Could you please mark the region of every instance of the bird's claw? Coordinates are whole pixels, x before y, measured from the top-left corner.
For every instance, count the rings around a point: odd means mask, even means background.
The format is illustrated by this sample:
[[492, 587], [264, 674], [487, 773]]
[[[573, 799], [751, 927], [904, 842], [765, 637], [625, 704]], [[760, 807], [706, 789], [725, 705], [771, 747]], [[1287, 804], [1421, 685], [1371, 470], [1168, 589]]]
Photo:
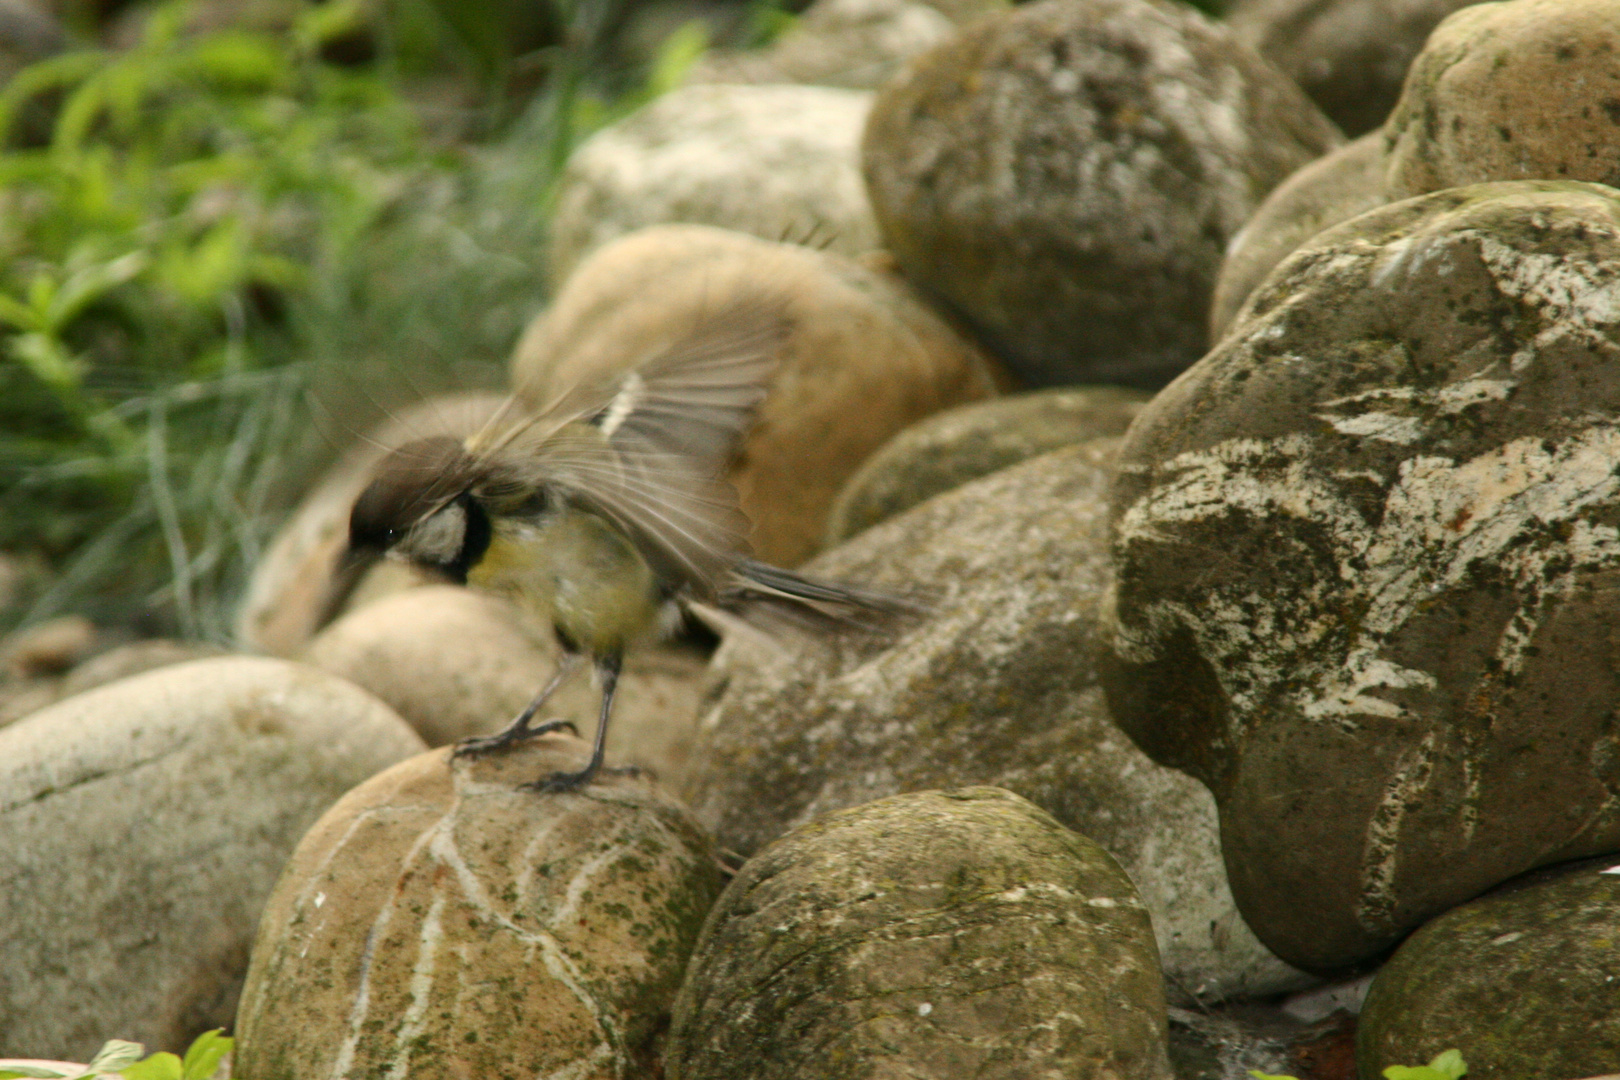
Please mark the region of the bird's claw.
[[510, 728], [493, 736], [472, 737], [461, 740], [456, 744], [452, 752], [452, 758], [480, 756], [499, 751], [548, 733], [565, 729], [578, 736], [578, 728], [572, 721], [558, 719], [530, 728]]

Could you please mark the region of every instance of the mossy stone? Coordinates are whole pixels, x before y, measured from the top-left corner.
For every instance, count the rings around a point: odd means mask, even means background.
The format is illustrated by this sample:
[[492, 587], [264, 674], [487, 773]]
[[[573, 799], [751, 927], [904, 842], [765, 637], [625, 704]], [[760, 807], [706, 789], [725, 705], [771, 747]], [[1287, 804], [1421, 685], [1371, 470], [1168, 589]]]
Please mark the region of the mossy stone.
[[874, 1080], [881, 1077], [977, 1077], [981, 1080], [1169, 1080], [1163, 991], [1149, 919], [1126, 875], [1103, 850], [1011, 792], [981, 787], [898, 796], [837, 813], [798, 829], [745, 864], [716, 906], [705, 929], [675, 1009], [665, 1062], [671, 1080]]
[[1357, 1056], [1362, 1080], [1378, 1080], [1388, 1065], [1426, 1062], [1447, 1049], [1459, 1048], [1467, 1064], [1469, 1080], [1561, 1080], [1613, 1072], [1620, 1063], [1620, 873], [1615, 855], [1541, 871], [1445, 913], [1416, 931], [1378, 972], [1361, 1013]]

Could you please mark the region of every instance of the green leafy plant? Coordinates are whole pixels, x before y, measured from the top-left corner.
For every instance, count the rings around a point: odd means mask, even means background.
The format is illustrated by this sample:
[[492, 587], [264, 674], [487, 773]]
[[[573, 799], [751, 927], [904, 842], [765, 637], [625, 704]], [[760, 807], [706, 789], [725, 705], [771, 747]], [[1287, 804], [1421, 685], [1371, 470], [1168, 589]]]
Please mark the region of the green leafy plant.
[[234, 1040], [224, 1035], [222, 1029], [207, 1032], [197, 1037], [182, 1057], [166, 1052], [159, 1052], [145, 1058], [143, 1044], [121, 1040], [108, 1040], [82, 1072], [68, 1072], [42, 1067], [22, 1067], [0, 1068], [0, 1080], [20, 1080], [24, 1078], [48, 1078], [52, 1080], [83, 1080], [101, 1075], [121, 1075], [127, 1080], [209, 1080], [217, 1070], [222, 1059], [232, 1048]]
[[[1388, 1066], [1381, 1074], [1388, 1080], [1458, 1080], [1467, 1074], [1467, 1067], [1458, 1049], [1450, 1049], [1438, 1055], [1425, 1066]], [[1255, 1070], [1249, 1070], [1249, 1075], [1257, 1080], [1297, 1080], [1292, 1076], [1265, 1074]]]

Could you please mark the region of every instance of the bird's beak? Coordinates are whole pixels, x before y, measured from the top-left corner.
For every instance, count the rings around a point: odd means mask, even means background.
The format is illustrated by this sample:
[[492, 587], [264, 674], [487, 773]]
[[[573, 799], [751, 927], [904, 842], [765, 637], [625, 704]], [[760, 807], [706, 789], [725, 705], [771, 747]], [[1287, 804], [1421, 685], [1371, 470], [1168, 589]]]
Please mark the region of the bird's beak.
[[377, 548], [346, 546], [338, 555], [329, 577], [327, 592], [315, 627], [317, 631], [332, 622], [340, 613], [365, 575], [380, 559], [383, 553]]

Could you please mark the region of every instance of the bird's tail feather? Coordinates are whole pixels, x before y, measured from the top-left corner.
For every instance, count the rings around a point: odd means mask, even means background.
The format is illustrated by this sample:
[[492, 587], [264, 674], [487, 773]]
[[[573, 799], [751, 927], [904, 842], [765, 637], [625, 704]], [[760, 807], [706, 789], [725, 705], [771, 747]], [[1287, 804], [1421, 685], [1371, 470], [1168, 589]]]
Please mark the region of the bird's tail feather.
[[887, 592], [803, 575], [746, 558], [734, 566], [732, 580], [717, 598], [719, 606], [768, 631], [784, 622], [796, 628], [817, 631], [861, 630], [878, 631], [891, 629], [906, 617], [924, 614], [929, 605]]

